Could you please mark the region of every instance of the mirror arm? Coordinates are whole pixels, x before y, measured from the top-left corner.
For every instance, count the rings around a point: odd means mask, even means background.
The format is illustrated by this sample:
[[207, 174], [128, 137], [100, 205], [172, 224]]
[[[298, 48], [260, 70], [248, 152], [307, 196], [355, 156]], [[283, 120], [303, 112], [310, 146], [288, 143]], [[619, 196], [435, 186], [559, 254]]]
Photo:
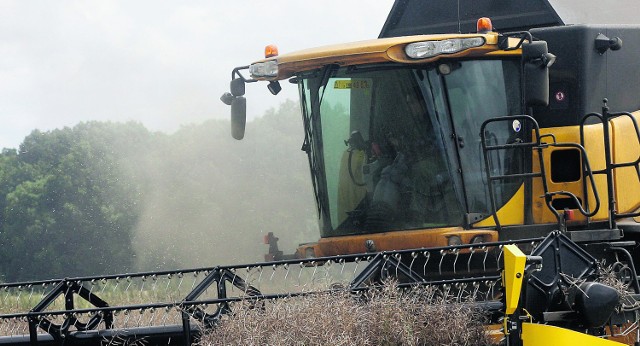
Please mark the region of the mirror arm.
[[250, 83], [257, 82], [258, 80], [250, 78], [246, 78], [246, 77], [242, 75], [240, 71], [249, 69], [250, 65], [245, 65], [247, 66], [243, 66], [237, 67], [232, 70], [231, 79], [233, 79], [237, 77], [242, 79], [245, 83]]
[[[515, 50], [520, 48], [526, 39], [529, 43], [533, 41], [533, 38], [530, 32], [526, 31], [521, 32], [514, 32], [504, 33], [500, 35], [499, 40], [499, 48], [506, 51]], [[518, 43], [513, 47], [509, 47], [508, 40], [511, 37], [519, 37], [520, 39]]]

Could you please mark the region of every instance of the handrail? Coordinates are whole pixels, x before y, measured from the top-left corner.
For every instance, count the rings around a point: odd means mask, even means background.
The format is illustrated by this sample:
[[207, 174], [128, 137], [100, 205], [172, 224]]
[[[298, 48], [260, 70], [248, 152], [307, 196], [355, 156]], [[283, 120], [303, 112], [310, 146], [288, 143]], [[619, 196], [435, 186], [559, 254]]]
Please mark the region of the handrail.
[[[619, 112], [609, 113], [608, 100], [603, 98], [602, 114], [594, 112], [588, 114], [584, 116], [580, 123], [580, 142], [583, 147], [585, 144], [585, 137], [584, 130], [587, 120], [594, 117], [598, 119], [603, 129], [603, 140], [605, 155], [605, 168], [602, 170], [594, 171], [593, 174], [602, 174], [606, 175], [608, 200], [608, 222], [611, 229], [616, 228], [616, 220], [622, 218], [640, 216], [640, 212], [624, 213], [618, 213], [615, 192], [613, 173], [615, 169], [627, 167], [634, 167], [639, 180], [640, 180], [640, 153], [635, 161], [616, 163], [612, 154], [611, 141], [611, 136], [609, 128], [609, 124], [613, 119], [624, 116], [628, 117], [632, 123], [634, 127], [638, 144], [640, 146], [640, 129], [634, 116], [628, 112]], [[586, 182], [584, 182], [584, 188], [586, 191]]]
[[[493, 181], [512, 178], [541, 178], [545, 201], [548, 208], [556, 218], [560, 229], [564, 231], [565, 227], [563, 217], [553, 205], [552, 202], [554, 196], [561, 195], [569, 197], [576, 205], [580, 213], [588, 218], [593, 216], [599, 211], [600, 205], [600, 200], [593, 174], [585, 148], [581, 145], [574, 143], [557, 143], [554, 135], [550, 134], [540, 135], [540, 129], [536, 120], [532, 117], [528, 115], [517, 115], [513, 116], [499, 117], [488, 119], [482, 123], [480, 132], [486, 169], [487, 178], [492, 210], [492, 215], [498, 231], [502, 230], [497, 213], [497, 209], [493, 184]], [[592, 211], [589, 207], [587, 197], [584, 205], [574, 193], [567, 191], [554, 191], [550, 192], [547, 183], [547, 176], [543, 154], [543, 150], [550, 147], [561, 147], [574, 148], [580, 150], [582, 161], [582, 173], [587, 176], [593, 192], [596, 204]], [[540, 172], [533, 172], [517, 173], [497, 175], [491, 175], [491, 162], [489, 158], [488, 152], [494, 150], [500, 150], [513, 149], [516, 148], [530, 148], [537, 151], [540, 169]], [[532, 130], [534, 136], [530, 142], [518, 142], [496, 145], [487, 145], [486, 128], [490, 123], [521, 120], [525, 123], [530, 123]], [[583, 192], [586, 197], [588, 194], [586, 179], [583, 179], [584, 185]], [[551, 138], [551, 143], [542, 142], [542, 138]]]

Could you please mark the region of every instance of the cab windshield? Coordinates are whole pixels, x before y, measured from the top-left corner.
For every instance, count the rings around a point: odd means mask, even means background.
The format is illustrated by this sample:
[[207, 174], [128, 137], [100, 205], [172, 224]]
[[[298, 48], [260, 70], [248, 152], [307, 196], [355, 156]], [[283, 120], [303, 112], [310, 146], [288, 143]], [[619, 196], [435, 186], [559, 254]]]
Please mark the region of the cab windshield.
[[[479, 133], [482, 122], [489, 118], [522, 113], [518, 61], [488, 60], [476, 60], [416, 67], [393, 65], [378, 65], [351, 67], [328, 66], [323, 69], [298, 76], [306, 133], [304, 149], [308, 152], [321, 223], [322, 237], [328, 236], [464, 225], [467, 214], [490, 214], [490, 200]], [[506, 180], [498, 184], [496, 199], [498, 206], [503, 205], [521, 185], [520, 181]], [[508, 157], [510, 153], [496, 153], [500, 173], [521, 168], [521, 157]], [[505, 127], [492, 129], [490, 140], [501, 142], [513, 140], [514, 132]]]

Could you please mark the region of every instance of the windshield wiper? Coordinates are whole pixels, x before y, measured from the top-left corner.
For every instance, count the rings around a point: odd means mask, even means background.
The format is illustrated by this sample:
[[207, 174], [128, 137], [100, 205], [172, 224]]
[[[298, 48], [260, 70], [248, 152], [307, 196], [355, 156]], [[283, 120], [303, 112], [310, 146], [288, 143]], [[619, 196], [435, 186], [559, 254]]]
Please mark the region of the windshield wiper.
[[320, 93], [318, 111], [319, 109], [321, 104], [326, 90], [326, 86], [331, 76], [331, 74], [335, 69], [339, 68], [339, 66], [335, 64], [330, 64], [332, 65], [327, 65], [323, 68], [322, 73], [322, 77], [318, 86], [319, 91], [322, 87], [322, 91], [321, 95]]
[[311, 117], [306, 110], [307, 110], [307, 100], [305, 92], [300, 92], [301, 100], [301, 107], [303, 110], [303, 123], [305, 134], [301, 150], [307, 154], [310, 170], [311, 180], [317, 207], [319, 215], [322, 211], [322, 203], [320, 203], [320, 197], [318, 191], [319, 178], [317, 164], [314, 159], [311, 150], [312, 131], [311, 124]]

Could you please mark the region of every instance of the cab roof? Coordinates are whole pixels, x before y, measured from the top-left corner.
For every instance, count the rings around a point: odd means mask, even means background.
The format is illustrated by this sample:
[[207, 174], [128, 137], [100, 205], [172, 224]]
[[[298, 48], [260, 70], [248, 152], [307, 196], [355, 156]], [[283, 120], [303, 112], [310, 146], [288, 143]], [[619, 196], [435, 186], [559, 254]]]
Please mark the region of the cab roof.
[[342, 66], [371, 63], [395, 62], [410, 63], [424, 63], [434, 59], [413, 60], [407, 57], [404, 52], [404, 47], [409, 43], [432, 40], [442, 40], [455, 38], [478, 37], [484, 37], [486, 44], [477, 48], [471, 48], [459, 53], [447, 55], [451, 57], [460, 56], [476, 56], [490, 54], [497, 50], [498, 33], [490, 33], [486, 34], [455, 34], [421, 35], [387, 38], [339, 44], [308, 49], [280, 55], [266, 60], [278, 59], [278, 79], [287, 78], [298, 72], [316, 69], [329, 64], [334, 64]]

